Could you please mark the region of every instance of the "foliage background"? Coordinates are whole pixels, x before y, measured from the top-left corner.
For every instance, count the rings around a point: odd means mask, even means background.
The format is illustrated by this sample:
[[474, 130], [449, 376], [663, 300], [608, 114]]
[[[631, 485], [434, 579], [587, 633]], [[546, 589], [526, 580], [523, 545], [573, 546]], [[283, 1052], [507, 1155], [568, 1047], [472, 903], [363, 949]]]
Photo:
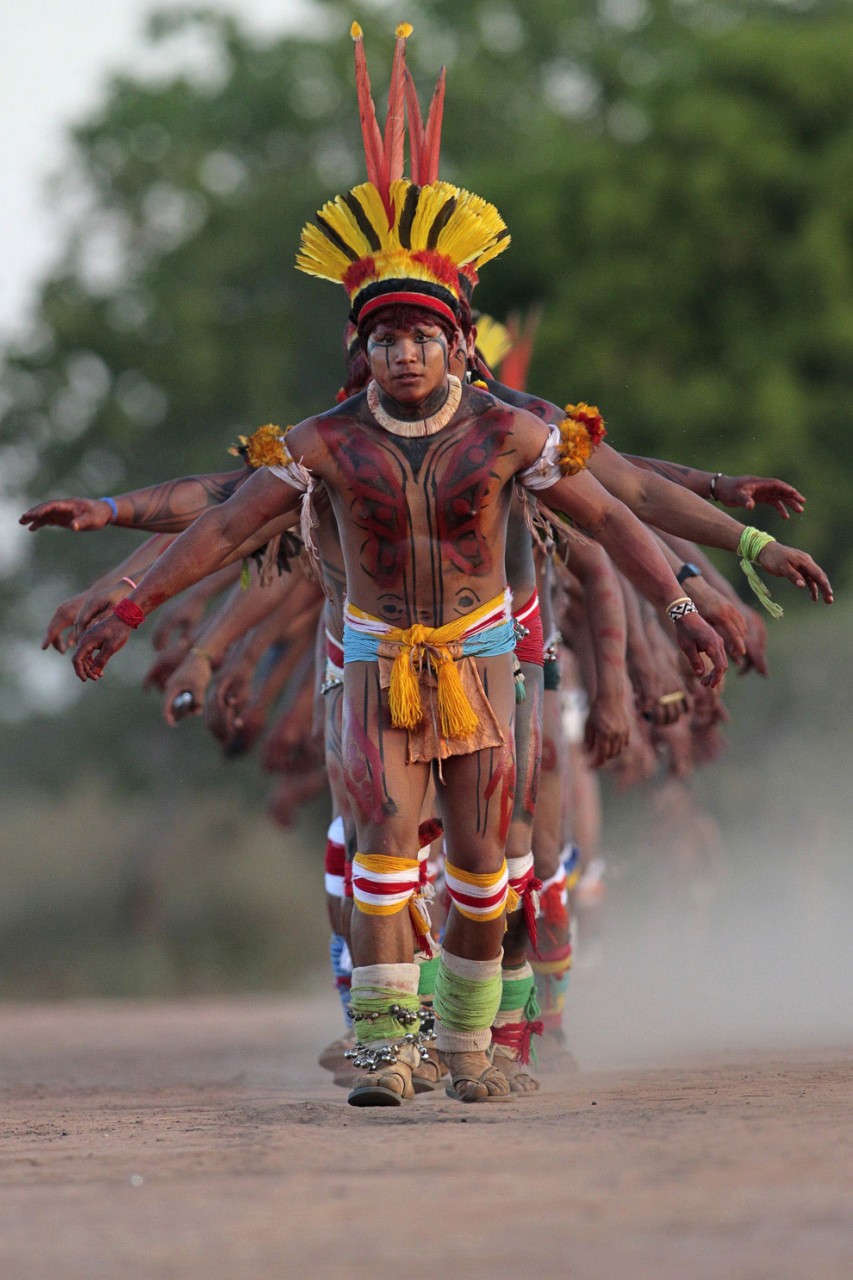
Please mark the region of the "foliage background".
[[[377, 99], [385, 92], [394, 23], [404, 16], [415, 25], [408, 58], [425, 100], [441, 62], [449, 66], [442, 172], [495, 201], [513, 230], [512, 249], [484, 272], [479, 305], [496, 315], [537, 303], [545, 309], [530, 382], [555, 401], [584, 398], [602, 405], [615, 446], [720, 470], [782, 475], [808, 493], [808, 511], [789, 536], [824, 563], [842, 594], [852, 565], [847, 502], [852, 456], [846, 411], [853, 335], [851, 293], [853, 13], [848, 3], [688, 0], [419, 0], [406, 6], [319, 0], [310, 30], [273, 40], [248, 35], [237, 19], [174, 4], [151, 20], [151, 40], [165, 43], [189, 26], [208, 44], [213, 75], [144, 82], [118, 75], [97, 110], [74, 129], [54, 194], [66, 228], [65, 256], [41, 288], [36, 325], [4, 355], [0, 467], [3, 506], [18, 509], [52, 494], [120, 492], [164, 477], [226, 467], [226, 444], [265, 421], [293, 421], [333, 399], [341, 367], [342, 292], [293, 271], [299, 229], [328, 195], [363, 177], [348, 26], [355, 15], [365, 28]], [[39, 655], [38, 638], [54, 606], [135, 545], [136, 535], [113, 530], [95, 540], [49, 531], [9, 548], [0, 588], [4, 839], [13, 869], [3, 917], [6, 991], [148, 990], [271, 982], [323, 947], [321, 906], [292, 925], [276, 904], [295, 883], [312, 903], [326, 809], [314, 805], [287, 846], [261, 816], [265, 788], [252, 761], [224, 766], [197, 724], [170, 738], [138, 688], [144, 645], [115, 662], [111, 680], [81, 693], [57, 654]], [[805, 717], [831, 725], [809, 758], [819, 777], [833, 770], [846, 724], [832, 679], [850, 628], [815, 614], [790, 620], [777, 685], [732, 695], [736, 718], [730, 767], [705, 782], [718, 809], [737, 811], [738, 782], [756, 763], [756, 728], [777, 696], [792, 715], [764, 722], [796, 741]], [[806, 707], [793, 697], [805, 665], [812, 695]], [[758, 774], [749, 794], [777, 795]], [[759, 523], [779, 534], [780, 522], [762, 513]], [[790, 615], [803, 606], [781, 587]], [[842, 802], [831, 784], [822, 803]]]

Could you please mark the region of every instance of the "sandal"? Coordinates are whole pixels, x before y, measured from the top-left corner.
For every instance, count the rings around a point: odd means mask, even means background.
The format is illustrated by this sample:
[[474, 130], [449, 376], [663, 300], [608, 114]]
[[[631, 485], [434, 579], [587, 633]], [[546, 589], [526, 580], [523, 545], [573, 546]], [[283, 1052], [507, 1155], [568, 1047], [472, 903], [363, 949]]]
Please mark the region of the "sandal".
[[435, 1092], [444, 1084], [448, 1070], [434, 1048], [427, 1048], [428, 1057], [421, 1060], [412, 1072], [412, 1084], [416, 1095]]
[[446, 1087], [446, 1095], [455, 1100], [466, 1103], [510, 1101], [515, 1098], [507, 1078], [500, 1069], [491, 1064], [485, 1051], [472, 1052], [443, 1052], [442, 1056], [446, 1062], [451, 1075], [451, 1084]]

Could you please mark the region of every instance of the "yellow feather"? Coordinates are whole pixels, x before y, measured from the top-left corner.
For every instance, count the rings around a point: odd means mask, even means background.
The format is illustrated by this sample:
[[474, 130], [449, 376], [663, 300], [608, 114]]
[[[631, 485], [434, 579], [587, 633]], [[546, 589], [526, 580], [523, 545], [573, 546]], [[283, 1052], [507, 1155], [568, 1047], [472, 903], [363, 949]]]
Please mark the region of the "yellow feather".
[[447, 182], [437, 182], [421, 189], [416, 212], [412, 223], [411, 238], [412, 249], [426, 249], [430, 230], [439, 212], [450, 197], [458, 195], [458, 189]]
[[477, 346], [482, 353], [487, 365], [493, 368], [500, 364], [503, 359], [513, 349], [513, 342], [506, 327], [489, 315], [481, 314], [477, 320]]
[[354, 21], [351, 26], [350, 33], [353, 40], [357, 40], [363, 38], [363, 33], [362, 29], [358, 23]]
[[409, 23], [405, 22], [398, 25], [395, 30], [395, 36], [398, 38], [407, 38], [413, 33], [413, 26]]
[[388, 219], [382, 199], [378, 190], [372, 183], [367, 182], [353, 188], [351, 194], [356, 198], [364, 213], [380, 240], [380, 244], [384, 245], [388, 234]]

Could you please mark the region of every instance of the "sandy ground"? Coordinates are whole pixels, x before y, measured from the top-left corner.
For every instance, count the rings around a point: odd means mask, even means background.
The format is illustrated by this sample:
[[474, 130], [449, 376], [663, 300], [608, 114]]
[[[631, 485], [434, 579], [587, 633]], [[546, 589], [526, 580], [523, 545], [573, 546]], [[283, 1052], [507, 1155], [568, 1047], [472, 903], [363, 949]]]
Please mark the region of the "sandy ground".
[[270, 999], [169, 1004], [95, 1003], [0, 1008], [4, 1105], [0, 1183], [0, 1274], [4, 1280], [214, 1280], [450, 1274], [464, 1278], [531, 1277], [765, 1280], [849, 1278], [853, 1256], [853, 1164], [850, 1117], [853, 1054], [840, 1048], [710, 1058], [651, 1069], [597, 1070], [547, 1078], [542, 1094], [510, 1104], [468, 1107], [431, 1095], [397, 1112], [351, 1109], [313, 1063], [330, 1027], [327, 1001]]

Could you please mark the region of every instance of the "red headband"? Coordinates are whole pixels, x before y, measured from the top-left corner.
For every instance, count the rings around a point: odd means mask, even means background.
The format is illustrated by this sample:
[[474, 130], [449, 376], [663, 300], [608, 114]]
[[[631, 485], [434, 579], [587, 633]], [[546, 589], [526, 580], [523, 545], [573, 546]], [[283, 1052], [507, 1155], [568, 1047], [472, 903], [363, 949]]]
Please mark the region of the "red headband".
[[393, 292], [380, 295], [366, 302], [361, 308], [358, 315], [359, 325], [370, 314], [380, 308], [395, 305], [410, 305], [433, 310], [450, 320], [456, 328], [459, 323], [458, 318], [450, 306], [442, 301], [427, 294], [408, 292]]

